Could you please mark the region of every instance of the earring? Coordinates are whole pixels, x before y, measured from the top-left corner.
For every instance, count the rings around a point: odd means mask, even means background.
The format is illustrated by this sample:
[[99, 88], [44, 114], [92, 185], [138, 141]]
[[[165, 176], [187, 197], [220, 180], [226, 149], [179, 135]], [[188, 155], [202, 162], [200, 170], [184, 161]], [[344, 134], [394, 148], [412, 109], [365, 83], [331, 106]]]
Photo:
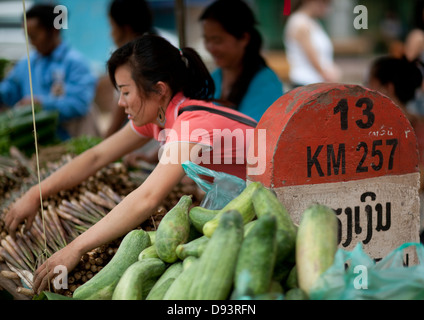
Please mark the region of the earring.
[[162, 107], [160, 107], [158, 111], [157, 119], [157, 123], [158, 121], [159, 125], [164, 126], [166, 122], [166, 119], [165, 112], [164, 112]]

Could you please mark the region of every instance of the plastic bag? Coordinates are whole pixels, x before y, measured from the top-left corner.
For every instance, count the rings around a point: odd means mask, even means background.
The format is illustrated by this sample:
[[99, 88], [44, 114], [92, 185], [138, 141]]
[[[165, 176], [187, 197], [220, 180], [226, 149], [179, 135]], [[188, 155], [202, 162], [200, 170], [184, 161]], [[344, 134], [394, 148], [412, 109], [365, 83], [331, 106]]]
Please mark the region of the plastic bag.
[[[377, 263], [363, 251], [361, 242], [351, 251], [346, 251], [338, 248], [333, 265], [321, 275], [314, 287], [310, 293], [310, 299], [315, 300], [420, 300], [424, 299], [424, 246], [419, 243], [406, 243], [394, 250], [383, 259]], [[419, 263], [408, 267], [403, 265], [404, 249], [414, 245]]]
[[[246, 181], [232, 175], [226, 173], [214, 171], [203, 167], [189, 161], [185, 161], [182, 165], [187, 175], [206, 193], [199, 206], [209, 209], [216, 210], [221, 209], [232, 200], [238, 196], [246, 187]], [[212, 183], [201, 178], [199, 175], [207, 176], [214, 178]]]

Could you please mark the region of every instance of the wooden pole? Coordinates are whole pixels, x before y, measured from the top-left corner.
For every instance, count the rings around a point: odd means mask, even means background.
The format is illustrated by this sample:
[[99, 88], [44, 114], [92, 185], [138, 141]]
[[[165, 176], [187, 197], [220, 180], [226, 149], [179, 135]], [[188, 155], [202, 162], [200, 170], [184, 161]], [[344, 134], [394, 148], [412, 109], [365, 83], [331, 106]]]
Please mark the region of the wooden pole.
[[185, 1], [183, 0], [176, 0], [175, 4], [176, 6], [175, 14], [176, 14], [177, 27], [178, 33], [180, 49], [186, 46], [186, 38], [185, 13]]

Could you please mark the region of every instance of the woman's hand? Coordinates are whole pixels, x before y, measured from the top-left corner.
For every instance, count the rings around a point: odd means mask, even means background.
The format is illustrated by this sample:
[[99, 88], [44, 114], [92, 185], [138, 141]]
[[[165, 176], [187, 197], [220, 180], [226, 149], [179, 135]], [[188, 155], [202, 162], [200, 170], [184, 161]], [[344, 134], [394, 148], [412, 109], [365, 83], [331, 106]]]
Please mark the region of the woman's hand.
[[5, 224], [9, 234], [13, 238], [15, 238], [15, 234], [18, 227], [20, 223], [26, 221], [25, 230], [30, 230], [36, 215], [38, 211], [38, 207], [40, 204], [39, 197], [36, 196], [32, 190], [27, 192], [23, 197], [16, 201], [7, 213], [5, 217]]
[[[48, 288], [49, 283], [58, 275], [63, 276], [67, 276], [78, 264], [82, 256], [78, 251], [73, 248], [71, 244], [53, 254], [50, 258], [46, 261], [35, 271], [33, 285], [33, 291], [38, 294], [39, 294], [44, 290]], [[54, 270], [58, 266], [65, 267], [67, 273], [63, 273], [63, 269]]]
[[[31, 105], [32, 103], [31, 97], [24, 97], [15, 105], [18, 106], [22, 106]], [[41, 101], [37, 98], [34, 97], [34, 105], [41, 105]]]

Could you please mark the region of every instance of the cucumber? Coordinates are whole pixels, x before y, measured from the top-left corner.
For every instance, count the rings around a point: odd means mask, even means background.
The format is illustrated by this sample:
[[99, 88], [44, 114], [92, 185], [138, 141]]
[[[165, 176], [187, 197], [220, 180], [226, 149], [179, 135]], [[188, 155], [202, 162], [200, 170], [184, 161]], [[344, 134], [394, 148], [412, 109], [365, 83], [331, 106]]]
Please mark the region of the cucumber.
[[178, 257], [176, 251], [177, 246], [187, 242], [190, 232], [190, 223], [188, 215], [189, 208], [192, 204], [192, 197], [185, 195], [180, 198], [178, 203], [167, 213], [161, 221], [156, 231], [155, 244], [158, 256], [165, 262], [169, 263], [173, 263], [178, 260]]
[[253, 193], [263, 185], [259, 182], [251, 182], [237, 197], [232, 200], [223, 208], [219, 211], [213, 219], [205, 223], [203, 230], [203, 234], [210, 238], [214, 232], [217, 227], [222, 216], [225, 212], [233, 210], [237, 210], [241, 214], [244, 224], [246, 224], [252, 220], [255, 216], [255, 212], [251, 198], [252, 198]]
[[244, 225], [244, 237], [246, 237], [251, 230], [254, 225], [256, 224], [257, 220], [258, 219], [254, 220], [253, 220]]
[[183, 270], [185, 270], [190, 266], [192, 262], [198, 260], [198, 258], [194, 256], [188, 256], [188, 257], [184, 259], [182, 263], [183, 263]]
[[41, 144], [48, 144], [56, 142], [56, 134], [58, 118], [58, 114], [56, 111], [36, 110], [33, 118], [31, 106], [30, 108], [24, 107], [14, 108], [12, 112], [7, 112], [0, 117], [0, 138], [8, 137], [6, 139], [2, 139], [3, 144], [2, 149], [5, 148], [9, 149], [12, 145], [24, 151], [26, 155], [31, 155], [33, 149], [35, 136], [34, 135], [34, 126], [33, 122], [35, 117], [35, 119], [37, 130], [37, 141]]
[[189, 217], [191, 222], [195, 229], [203, 234], [203, 227], [205, 223], [211, 220], [216, 216], [219, 211], [220, 210], [212, 210], [204, 208], [200, 206], [196, 206], [189, 210]]
[[111, 300], [115, 288], [126, 269], [138, 260], [139, 253], [150, 245], [150, 239], [148, 235], [145, 231], [140, 229], [129, 232], [123, 239], [116, 253], [106, 266], [88, 281], [76, 289], [73, 295], [73, 298], [83, 300]]
[[228, 298], [231, 291], [238, 256], [243, 239], [243, 219], [241, 214], [235, 210], [224, 212], [215, 231], [198, 261], [197, 267], [197, 271], [190, 289], [189, 299], [196, 300], [224, 300]]
[[[18, 135], [13, 134], [9, 137], [11, 138], [10, 144], [20, 149], [24, 150], [29, 147], [33, 147], [34, 143], [35, 137], [32, 130], [30, 130], [26, 133], [21, 133]], [[37, 129], [37, 140], [40, 144], [43, 143], [51, 143], [55, 141], [56, 133], [57, 128], [55, 124], [49, 124]]]
[[[188, 258], [184, 260], [183, 265], [183, 271], [175, 280], [171, 285], [165, 294], [162, 300], [189, 300], [189, 292], [194, 280], [196, 275], [199, 262], [199, 259], [193, 257], [193, 259]], [[184, 264], [186, 261], [190, 261], [190, 264], [185, 268]]]
[[183, 262], [177, 262], [170, 265], [157, 281], [153, 287], [150, 291], [145, 300], [162, 300], [165, 294], [168, 290], [177, 277], [182, 273], [183, 269]]
[[[234, 289], [241, 295], [257, 296], [269, 292], [270, 286], [272, 279], [275, 264], [277, 249], [276, 235], [277, 229], [276, 216], [264, 215], [259, 218], [243, 241], [240, 250], [235, 271], [234, 284]], [[249, 277], [242, 275], [247, 272]]]
[[176, 253], [179, 259], [183, 260], [189, 256], [191, 256], [200, 257], [204, 250], [209, 240], [209, 238], [205, 236], [202, 236], [198, 238], [184, 244], [182, 244], [178, 245], [176, 249]]
[[308, 300], [308, 296], [306, 294], [302, 289], [298, 288], [292, 288], [285, 293], [284, 299], [287, 300]]
[[120, 279], [113, 293], [112, 300], [144, 300], [159, 277], [165, 272], [166, 268], [165, 263], [161, 260], [157, 258], [147, 258], [133, 263], [124, 273]]
[[158, 285], [157, 282], [155, 284], [151, 289], [147, 296], [145, 300], [164, 300], [164, 297], [166, 293], [174, 282], [176, 278], [166, 278], [165, 280]]
[[321, 274], [329, 268], [333, 264], [335, 255], [337, 250], [337, 246], [338, 226], [336, 214], [332, 209], [326, 206], [318, 204], [313, 204], [302, 213], [298, 229], [296, 243], [296, 264], [298, 284], [300, 289], [302, 289], [308, 297], [311, 289]]
[[153, 245], [155, 244], [156, 230], [150, 230], [152, 231], [147, 231], [148, 234], [150, 238], [151, 242], [152, 246]]
[[53, 111], [42, 110], [36, 113], [35, 113], [33, 118], [32, 114], [28, 114], [24, 116], [20, 117], [16, 117], [12, 119], [10, 123], [10, 127], [12, 134], [19, 134], [32, 133], [33, 129], [33, 122], [35, 117], [36, 127], [41, 127], [45, 125], [56, 124], [58, 117], [58, 112]]
[[[274, 273], [274, 278], [280, 281], [287, 272], [287, 262], [294, 262], [295, 258], [296, 228], [287, 210], [273, 192], [262, 185], [252, 194], [252, 201], [257, 217], [259, 218], [266, 215], [271, 215], [276, 217], [277, 227], [277, 232], [276, 236], [277, 240], [277, 254]], [[289, 267], [291, 270], [291, 265]]]
[[298, 288], [297, 270], [296, 266], [295, 265], [289, 273], [287, 278], [285, 282], [285, 287], [288, 289]]
[[[141, 301], [142, 300], [146, 300], [147, 297], [151, 290], [154, 286], [158, 280], [158, 278], [156, 277], [151, 278], [153, 279], [147, 279], [147, 280], [143, 282], [141, 293]], [[140, 299], [132, 299], [135, 300], [140, 300]], [[124, 299], [127, 300], [131, 300], [129, 299]], [[122, 300], [124, 300], [123, 298]]]
[[150, 258], [159, 258], [158, 254], [157, 253], [155, 245], [152, 245], [146, 248], [142, 251], [140, 253], [138, 257], [138, 259], [139, 261], [143, 259]]

